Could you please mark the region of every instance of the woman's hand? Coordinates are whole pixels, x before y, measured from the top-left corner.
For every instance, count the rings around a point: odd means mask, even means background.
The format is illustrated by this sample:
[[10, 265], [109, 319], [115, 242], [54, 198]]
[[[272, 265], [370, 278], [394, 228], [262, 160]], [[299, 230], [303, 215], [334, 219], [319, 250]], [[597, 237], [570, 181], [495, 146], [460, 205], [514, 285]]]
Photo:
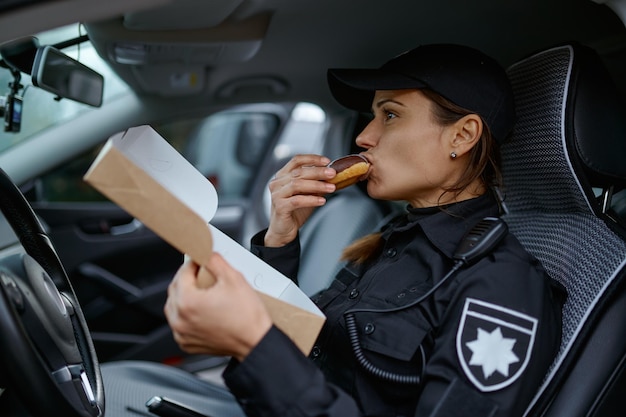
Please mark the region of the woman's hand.
[[296, 238], [299, 229], [310, 216], [315, 208], [324, 205], [327, 200], [322, 196], [335, 191], [335, 185], [325, 182], [336, 175], [335, 170], [326, 166], [331, 161], [327, 158], [319, 155], [305, 154], [307, 155], [296, 155], [280, 170], [276, 174], [269, 185], [272, 201], [269, 227], [265, 237], [265, 245], [271, 247], [280, 247], [292, 241]]
[[199, 266], [192, 261], [187, 261], [180, 267], [168, 289], [168, 296], [164, 309], [165, 314], [174, 336], [175, 340], [184, 351], [194, 354], [205, 354], [234, 357], [241, 362], [264, 336], [273, 324], [270, 316], [259, 296], [240, 273], [233, 268], [218, 254], [214, 253], [206, 267], [215, 279], [215, 283], [208, 288], [198, 288], [196, 282]]

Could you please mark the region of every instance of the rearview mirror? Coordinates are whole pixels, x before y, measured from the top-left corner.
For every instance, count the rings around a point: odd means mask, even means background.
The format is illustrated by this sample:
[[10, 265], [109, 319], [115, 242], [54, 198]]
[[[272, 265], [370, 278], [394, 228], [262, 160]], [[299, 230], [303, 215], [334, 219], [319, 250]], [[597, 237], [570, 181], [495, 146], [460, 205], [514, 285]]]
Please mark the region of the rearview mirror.
[[32, 70], [32, 81], [33, 85], [55, 94], [60, 97], [69, 99], [96, 107], [101, 107], [104, 82], [103, 76], [51, 46], [45, 46], [37, 49]]

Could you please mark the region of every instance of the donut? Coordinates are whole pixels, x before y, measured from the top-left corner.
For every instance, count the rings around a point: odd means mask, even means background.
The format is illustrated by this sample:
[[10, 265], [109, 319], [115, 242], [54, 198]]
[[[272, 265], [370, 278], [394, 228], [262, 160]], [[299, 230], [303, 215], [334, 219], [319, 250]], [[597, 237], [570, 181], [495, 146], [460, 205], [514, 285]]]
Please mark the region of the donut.
[[337, 171], [337, 175], [333, 178], [326, 181], [336, 185], [336, 190], [340, 190], [356, 183], [366, 178], [370, 168], [370, 164], [366, 158], [358, 154], [352, 154], [336, 159], [328, 164], [328, 167], [335, 169]]

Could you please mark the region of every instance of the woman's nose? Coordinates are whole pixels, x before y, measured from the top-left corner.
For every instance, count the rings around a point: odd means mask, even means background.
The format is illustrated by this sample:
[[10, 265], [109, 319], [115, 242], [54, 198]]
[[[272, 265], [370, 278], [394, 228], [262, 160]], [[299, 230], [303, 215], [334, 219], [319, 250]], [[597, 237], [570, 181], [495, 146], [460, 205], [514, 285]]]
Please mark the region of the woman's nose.
[[357, 137], [355, 141], [357, 145], [363, 148], [368, 149], [376, 145], [378, 141], [379, 134], [378, 134], [374, 124], [375, 120], [371, 120], [366, 126]]

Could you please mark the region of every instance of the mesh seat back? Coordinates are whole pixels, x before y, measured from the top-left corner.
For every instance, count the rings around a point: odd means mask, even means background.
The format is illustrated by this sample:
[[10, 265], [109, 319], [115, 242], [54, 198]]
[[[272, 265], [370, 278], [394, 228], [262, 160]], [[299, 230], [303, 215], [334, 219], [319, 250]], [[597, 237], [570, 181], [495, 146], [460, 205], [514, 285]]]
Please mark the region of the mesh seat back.
[[[550, 385], [558, 383], [555, 377], [568, 358], [575, 355], [573, 346], [591, 324], [587, 320], [601, 302], [607, 290], [620, 275], [626, 261], [626, 244], [623, 237], [608, 226], [604, 218], [598, 216], [597, 203], [590, 183], [578, 159], [576, 144], [568, 135], [577, 135], [575, 113], [569, 106], [576, 105], [576, 87], [581, 78], [575, 73], [578, 45], [563, 45], [536, 54], [510, 67], [508, 71], [514, 89], [518, 120], [511, 138], [502, 148], [505, 202], [509, 212], [504, 217], [511, 230], [528, 250], [540, 260], [550, 275], [566, 287], [568, 296], [563, 312], [563, 331], [561, 348], [537, 397]], [[595, 138], [597, 146], [602, 146], [602, 138]]]

